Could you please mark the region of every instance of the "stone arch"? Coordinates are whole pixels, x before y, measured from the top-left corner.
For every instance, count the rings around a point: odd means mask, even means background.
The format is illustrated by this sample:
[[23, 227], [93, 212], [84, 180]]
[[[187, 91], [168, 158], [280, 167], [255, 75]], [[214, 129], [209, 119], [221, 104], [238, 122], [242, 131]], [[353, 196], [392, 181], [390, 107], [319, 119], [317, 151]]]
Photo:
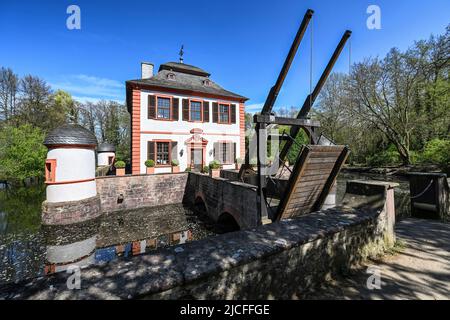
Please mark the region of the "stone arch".
[[223, 212], [218, 218], [217, 222], [218, 232], [220, 233], [224, 233], [228, 232], [237, 231], [241, 229], [240, 225], [237, 220], [231, 213], [227, 212]]
[[197, 192], [195, 197], [194, 206], [195, 211], [208, 215], [208, 209], [206, 203], [205, 198], [202, 192]]

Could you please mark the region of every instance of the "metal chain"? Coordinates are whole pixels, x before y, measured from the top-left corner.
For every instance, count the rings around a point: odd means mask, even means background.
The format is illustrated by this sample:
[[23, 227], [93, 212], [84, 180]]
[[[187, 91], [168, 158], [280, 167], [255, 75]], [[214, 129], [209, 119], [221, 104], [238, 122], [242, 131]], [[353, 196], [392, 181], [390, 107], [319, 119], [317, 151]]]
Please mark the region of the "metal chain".
[[350, 37], [349, 42], [349, 69], [348, 73], [350, 77], [351, 71], [352, 51], [352, 40]]
[[431, 180], [427, 187], [424, 190], [418, 194], [414, 196], [410, 196], [410, 199], [415, 199], [420, 197], [427, 192], [429, 188], [430, 188], [434, 181], [432, 180]]
[[310, 37], [310, 81], [310, 91], [309, 93], [310, 105], [312, 108], [312, 102], [313, 78], [313, 58], [314, 32], [314, 18], [315, 17], [311, 18]]

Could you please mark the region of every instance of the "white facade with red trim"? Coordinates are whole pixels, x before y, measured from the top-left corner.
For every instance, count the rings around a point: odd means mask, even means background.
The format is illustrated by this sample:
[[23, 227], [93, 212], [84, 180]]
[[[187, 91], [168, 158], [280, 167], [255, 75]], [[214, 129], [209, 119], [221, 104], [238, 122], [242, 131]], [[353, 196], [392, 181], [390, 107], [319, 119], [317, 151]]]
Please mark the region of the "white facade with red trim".
[[145, 83], [131, 84], [127, 83], [127, 93], [132, 121], [132, 174], [146, 174], [145, 162], [150, 159], [155, 161], [155, 173], [166, 173], [172, 171], [171, 160], [177, 160], [181, 171], [190, 168], [194, 170], [199, 170], [214, 160], [218, 160], [221, 164], [223, 169], [235, 169], [235, 159], [245, 157], [245, 111], [244, 103], [247, 99], [243, 97], [237, 98], [191, 91], [187, 94], [178, 88], [156, 88]]

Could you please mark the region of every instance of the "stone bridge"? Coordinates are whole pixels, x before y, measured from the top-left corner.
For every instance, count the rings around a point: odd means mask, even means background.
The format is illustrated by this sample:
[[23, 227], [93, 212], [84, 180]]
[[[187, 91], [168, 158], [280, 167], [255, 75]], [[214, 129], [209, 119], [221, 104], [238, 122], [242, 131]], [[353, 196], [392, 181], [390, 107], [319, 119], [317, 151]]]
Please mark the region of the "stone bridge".
[[259, 225], [258, 214], [258, 200], [256, 186], [222, 178], [212, 178], [206, 175], [195, 173], [189, 173], [184, 194], [183, 203], [195, 206], [206, 211], [206, 214], [215, 221], [229, 225], [233, 225], [236, 222], [240, 229], [245, 229], [255, 227]]

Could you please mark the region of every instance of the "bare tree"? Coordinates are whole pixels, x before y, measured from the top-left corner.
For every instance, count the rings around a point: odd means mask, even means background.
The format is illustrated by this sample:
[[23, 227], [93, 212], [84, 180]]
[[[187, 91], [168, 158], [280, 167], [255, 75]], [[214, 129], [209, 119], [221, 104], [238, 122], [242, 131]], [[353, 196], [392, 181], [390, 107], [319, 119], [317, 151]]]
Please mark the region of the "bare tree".
[[51, 99], [52, 95], [50, 86], [42, 79], [29, 75], [21, 79], [19, 83], [20, 96], [19, 109], [19, 116], [22, 122], [28, 123], [40, 128], [42, 128], [46, 131], [52, 127], [53, 118], [54, 114], [51, 114], [49, 107], [51, 104]]
[[350, 78], [350, 95], [351, 99], [348, 108], [349, 112], [363, 123], [367, 123], [378, 129], [397, 149], [403, 164], [410, 164], [410, 149], [411, 135], [415, 127], [413, 110], [414, 102], [414, 96], [417, 86], [417, 81], [419, 74], [417, 66], [414, 62], [409, 60], [406, 54], [403, 54], [393, 48], [384, 60], [368, 59], [360, 63], [355, 64]]
[[0, 119], [7, 121], [16, 116], [16, 109], [18, 89], [19, 80], [17, 75], [10, 69], [7, 69], [2, 67], [0, 71]]

